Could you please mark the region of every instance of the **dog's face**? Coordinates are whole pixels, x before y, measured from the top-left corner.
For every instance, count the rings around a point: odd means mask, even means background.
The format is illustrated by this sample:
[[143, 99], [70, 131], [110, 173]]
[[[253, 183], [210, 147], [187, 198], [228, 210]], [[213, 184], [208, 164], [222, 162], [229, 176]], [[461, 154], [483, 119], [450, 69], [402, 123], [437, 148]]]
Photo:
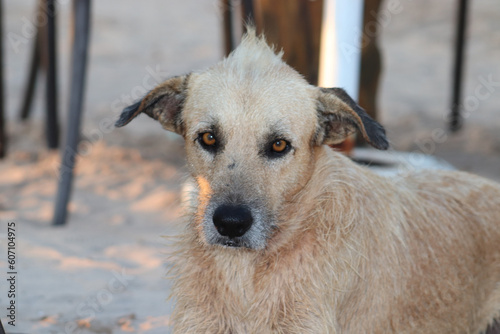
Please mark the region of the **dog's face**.
[[315, 91], [296, 72], [285, 66], [267, 74], [261, 74], [257, 81], [249, 77], [249, 73], [228, 72], [224, 63], [204, 73], [191, 76], [189, 91], [184, 107], [183, 122], [185, 126], [186, 151], [190, 169], [199, 186], [198, 213], [203, 238], [209, 243], [256, 248], [263, 248], [277, 222], [276, 214], [282, 204], [306, 182], [312, 161], [311, 145], [316, 128], [316, 108]]
[[123, 126], [142, 111], [156, 119], [168, 130], [184, 135], [189, 168], [197, 184], [195, 221], [200, 239], [209, 244], [256, 249], [264, 249], [268, 239], [279, 225], [279, 209], [306, 184], [314, 167], [314, 147], [325, 144], [335, 144], [341, 142], [352, 132], [360, 130], [366, 139], [376, 147], [387, 148], [383, 127], [372, 120], [340, 89], [321, 89], [310, 85], [295, 71], [283, 62], [279, 55], [275, 55], [262, 39], [249, 35], [229, 58], [204, 72], [170, 79], [148, 94], [144, 99], [124, 110], [116, 126]]

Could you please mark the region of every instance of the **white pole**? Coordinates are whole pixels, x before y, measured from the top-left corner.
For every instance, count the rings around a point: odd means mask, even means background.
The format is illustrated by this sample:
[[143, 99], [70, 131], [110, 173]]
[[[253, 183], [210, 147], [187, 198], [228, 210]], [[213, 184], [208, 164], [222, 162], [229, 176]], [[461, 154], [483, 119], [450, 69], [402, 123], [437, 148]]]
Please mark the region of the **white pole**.
[[361, 53], [361, 44], [364, 0], [324, 0], [320, 48], [319, 82], [319, 86], [324, 87], [343, 87], [354, 100], [358, 99], [360, 63]]

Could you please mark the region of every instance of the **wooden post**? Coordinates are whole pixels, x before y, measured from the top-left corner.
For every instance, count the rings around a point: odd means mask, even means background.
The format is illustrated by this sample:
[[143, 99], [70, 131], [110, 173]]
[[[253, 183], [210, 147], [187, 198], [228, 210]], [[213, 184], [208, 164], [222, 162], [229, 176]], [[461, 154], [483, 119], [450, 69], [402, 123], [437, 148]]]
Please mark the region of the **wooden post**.
[[381, 54], [378, 44], [379, 29], [377, 28], [375, 32], [370, 31], [369, 37], [365, 32], [372, 29], [378, 18], [378, 14], [382, 0], [365, 0], [363, 19], [363, 33], [361, 60], [359, 92], [359, 97], [358, 101], [360, 106], [363, 107], [372, 118], [377, 119], [378, 111], [377, 100], [381, 69], [382, 65]]
[[291, 66], [304, 76], [310, 83], [316, 85], [318, 81], [319, 53], [323, 0], [254, 0], [254, 14], [258, 32], [264, 32], [269, 43], [275, 45], [278, 50], [283, 49], [284, 53], [284, 60]]

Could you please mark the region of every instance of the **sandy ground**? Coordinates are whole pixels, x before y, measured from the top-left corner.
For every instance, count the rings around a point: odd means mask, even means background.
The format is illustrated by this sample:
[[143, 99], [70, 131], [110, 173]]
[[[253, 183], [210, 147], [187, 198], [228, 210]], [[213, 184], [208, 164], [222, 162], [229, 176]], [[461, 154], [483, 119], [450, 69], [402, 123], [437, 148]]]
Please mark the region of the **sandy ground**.
[[[179, 228], [181, 184], [185, 174], [181, 138], [166, 133], [147, 117], [140, 117], [131, 126], [118, 130], [106, 126], [128, 102], [137, 98], [154, 83], [170, 76], [209, 66], [221, 58], [220, 17], [216, 0], [156, 1], [111, 0], [94, 2], [93, 31], [83, 132], [84, 136], [79, 157], [68, 225], [59, 229], [50, 226], [57, 181], [58, 153], [47, 151], [44, 146], [43, 123], [43, 90], [39, 88], [39, 95], [30, 121], [22, 125], [17, 119], [31, 46], [30, 24], [35, 0], [10, 0], [5, 2], [7, 95], [10, 145], [10, 155], [0, 163], [0, 262], [3, 277], [7, 277], [7, 222], [16, 223], [16, 298], [8, 298], [5, 279], [0, 287], [0, 316], [8, 333], [167, 333], [171, 303], [167, 301], [170, 282], [165, 277], [168, 265], [164, 255], [169, 251], [168, 242], [161, 236], [172, 236]], [[385, 67], [380, 98], [381, 115], [394, 149], [435, 155], [448, 161], [457, 168], [500, 180], [500, 65], [500, 8], [496, 0], [476, 0], [472, 4], [464, 95], [468, 103], [464, 129], [456, 135], [447, 134], [444, 120], [448, 112], [450, 94], [453, 24], [455, 1], [400, 0], [402, 11], [386, 16], [382, 41]], [[59, 38], [62, 123], [66, 120], [70, 36], [68, 23], [69, 1], [61, 1]], [[6, 307], [11, 299], [16, 301], [16, 327], [7, 326]]]

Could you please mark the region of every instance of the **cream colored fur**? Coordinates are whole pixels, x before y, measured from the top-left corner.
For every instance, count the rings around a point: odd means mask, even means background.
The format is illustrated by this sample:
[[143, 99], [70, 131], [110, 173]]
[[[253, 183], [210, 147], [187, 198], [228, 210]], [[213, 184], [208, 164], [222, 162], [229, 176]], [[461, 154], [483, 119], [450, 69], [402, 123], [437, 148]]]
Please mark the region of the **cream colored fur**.
[[[175, 280], [172, 292], [176, 303], [173, 319], [175, 333], [219, 333], [224, 334], [265, 333], [478, 333], [500, 315], [500, 185], [468, 173], [428, 171], [388, 178], [378, 176], [324, 145], [338, 142], [356, 128], [375, 145], [384, 146], [374, 133], [383, 134], [359, 112], [354, 112], [346, 101], [308, 84], [261, 40], [251, 32], [236, 51], [225, 60], [206, 71], [171, 79], [144, 98], [142, 102], [125, 110], [118, 124], [123, 126], [142, 111], [159, 120], [166, 129], [178, 132], [185, 137], [189, 169], [196, 184], [185, 233], [177, 243], [178, 251], [172, 258], [175, 263], [172, 274]], [[229, 248], [212, 240], [211, 211], [226, 195], [249, 204], [257, 220], [248, 247]], [[270, 134], [276, 132], [290, 140], [293, 150], [279, 159], [267, 159], [262, 154], [262, 148]], [[200, 147], [198, 135], [215, 127], [224, 146], [214, 155]]]

